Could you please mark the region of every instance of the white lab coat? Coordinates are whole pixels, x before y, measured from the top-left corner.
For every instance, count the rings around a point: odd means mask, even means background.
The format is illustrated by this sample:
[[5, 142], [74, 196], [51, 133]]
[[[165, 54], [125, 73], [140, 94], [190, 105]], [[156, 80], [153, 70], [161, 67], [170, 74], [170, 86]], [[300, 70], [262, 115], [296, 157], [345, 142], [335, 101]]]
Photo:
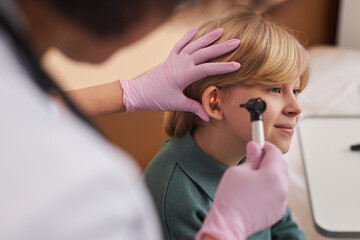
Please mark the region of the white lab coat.
[[99, 239], [103, 240], [122, 239], [128, 240], [161, 239], [160, 226], [150, 196], [141, 180], [139, 171], [129, 156], [113, 147], [92, 129], [66, 110], [56, 104], [32, 82], [27, 73], [14, 55], [10, 46], [8, 36], [0, 28], [0, 240], [63, 240], [88, 240]]

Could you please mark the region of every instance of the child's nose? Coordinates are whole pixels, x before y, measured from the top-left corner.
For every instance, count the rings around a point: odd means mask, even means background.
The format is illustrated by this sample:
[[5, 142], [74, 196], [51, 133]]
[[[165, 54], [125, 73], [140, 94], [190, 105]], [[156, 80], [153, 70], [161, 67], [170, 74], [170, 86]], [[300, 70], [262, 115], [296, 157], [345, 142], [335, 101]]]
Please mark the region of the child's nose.
[[287, 102], [284, 108], [284, 113], [285, 115], [295, 117], [301, 114], [302, 110], [302, 109], [297, 99], [296, 100], [295, 96], [288, 98], [286, 102]]

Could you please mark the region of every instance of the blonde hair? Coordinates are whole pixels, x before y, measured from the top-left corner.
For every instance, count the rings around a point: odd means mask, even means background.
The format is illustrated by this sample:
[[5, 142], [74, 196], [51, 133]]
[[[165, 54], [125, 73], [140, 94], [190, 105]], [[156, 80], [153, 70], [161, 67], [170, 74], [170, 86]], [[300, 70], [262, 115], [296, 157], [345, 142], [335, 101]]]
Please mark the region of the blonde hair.
[[[195, 39], [220, 27], [224, 29], [224, 33], [222, 37], [213, 44], [217, 44], [232, 39], [240, 39], [240, 46], [234, 51], [211, 61], [222, 61], [220, 62], [236, 61], [240, 63], [241, 67], [238, 71], [231, 73], [206, 77], [196, 82], [187, 87], [184, 91], [185, 95], [200, 102], [204, 91], [210, 86], [215, 86], [225, 91], [230, 88], [237, 86], [249, 86], [257, 84], [262, 84], [271, 85], [288, 83], [299, 77], [300, 79], [300, 91], [304, 89], [307, 84], [309, 76], [309, 63], [307, 53], [304, 48], [289, 31], [266, 20], [249, 10], [241, 10], [241, 11], [223, 18], [210, 21], [201, 26]], [[165, 119], [164, 124], [166, 133], [170, 136], [180, 136], [193, 128], [202, 124], [202, 120], [196, 115], [190, 112], [177, 111], [165, 113]]]

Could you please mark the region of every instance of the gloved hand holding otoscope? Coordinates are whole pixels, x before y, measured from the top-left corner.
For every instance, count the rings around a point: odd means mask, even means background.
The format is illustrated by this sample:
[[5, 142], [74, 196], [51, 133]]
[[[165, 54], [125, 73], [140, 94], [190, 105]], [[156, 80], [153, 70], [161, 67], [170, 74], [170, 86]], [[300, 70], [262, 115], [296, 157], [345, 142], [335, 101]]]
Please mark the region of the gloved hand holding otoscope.
[[240, 107], [246, 108], [250, 113], [252, 125], [252, 140], [259, 144], [260, 148], [263, 149], [265, 142], [264, 136], [263, 121], [263, 113], [266, 109], [266, 103], [263, 99], [259, 98], [254, 98], [249, 100], [245, 103], [240, 105]]

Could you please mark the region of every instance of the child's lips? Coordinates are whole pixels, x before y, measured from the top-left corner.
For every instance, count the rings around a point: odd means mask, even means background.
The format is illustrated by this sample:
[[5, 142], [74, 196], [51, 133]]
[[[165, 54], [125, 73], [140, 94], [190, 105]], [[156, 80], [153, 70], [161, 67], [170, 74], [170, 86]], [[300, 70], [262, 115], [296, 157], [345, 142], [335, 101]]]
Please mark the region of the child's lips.
[[293, 124], [278, 124], [274, 125], [274, 127], [288, 134], [292, 135], [294, 132], [295, 125]]

